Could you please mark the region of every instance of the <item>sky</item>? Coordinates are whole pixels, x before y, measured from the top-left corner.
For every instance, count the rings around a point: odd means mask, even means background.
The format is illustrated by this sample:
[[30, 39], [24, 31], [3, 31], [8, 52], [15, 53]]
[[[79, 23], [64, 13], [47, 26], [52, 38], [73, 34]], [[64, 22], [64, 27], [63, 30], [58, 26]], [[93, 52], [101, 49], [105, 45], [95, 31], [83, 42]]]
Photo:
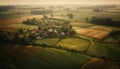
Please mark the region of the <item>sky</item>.
[[0, 5], [8, 4], [12, 5], [16, 5], [23, 4], [23, 5], [30, 4], [52, 4], [50, 5], [55, 4], [57, 5], [62, 4], [120, 4], [120, 0], [0, 0]]

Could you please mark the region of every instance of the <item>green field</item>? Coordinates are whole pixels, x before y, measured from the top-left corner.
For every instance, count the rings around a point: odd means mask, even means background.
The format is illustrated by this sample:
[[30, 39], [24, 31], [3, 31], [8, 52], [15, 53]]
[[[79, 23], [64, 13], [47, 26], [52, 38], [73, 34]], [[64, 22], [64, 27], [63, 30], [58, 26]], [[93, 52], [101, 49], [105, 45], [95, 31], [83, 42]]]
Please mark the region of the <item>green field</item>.
[[49, 39], [44, 39], [38, 40], [37, 39], [36, 44], [44, 44], [49, 46], [53, 46], [57, 44], [61, 39], [57, 38], [47, 38]]
[[23, 60], [18, 62], [17, 65], [20, 66], [21, 69], [29, 69], [27, 68], [36, 69], [49, 69], [47, 68], [52, 69], [67, 69], [65, 68], [69, 69], [67, 68], [72, 69], [79, 69], [81, 65], [88, 61], [88, 59], [89, 61], [91, 57], [81, 54], [75, 53], [70, 52], [62, 50], [51, 48], [49, 50], [49, 48], [35, 55], [33, 55], [24, 59]]
[[79, 51], [84, 51], [86, 49], [89, 44], [89, 42], [83, 39], [77, 38], [73, 37], [75, 38], [66, 38], [60, 41], [57, 45], [58, 46], [60, 46], [64, 49], [74, 50]]

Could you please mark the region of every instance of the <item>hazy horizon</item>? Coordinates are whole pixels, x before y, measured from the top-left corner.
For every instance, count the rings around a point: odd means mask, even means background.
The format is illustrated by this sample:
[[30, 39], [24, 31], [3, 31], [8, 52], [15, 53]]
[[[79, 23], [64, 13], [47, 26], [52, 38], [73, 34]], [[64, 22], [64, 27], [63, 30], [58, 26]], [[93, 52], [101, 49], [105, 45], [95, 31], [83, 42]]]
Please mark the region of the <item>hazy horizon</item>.
[[120, 0], [59, 0], [61, 1], [57, 0], [36, 0], [38, 1], [32, 0], [0, 0], [0, 5], [29, 5], [34, 4], [32, 5], [37, 5], [41, 4], [42, 5], [46, 4], [55, 5], [68, 4], [84, 4], [93, 5], [106, 4], [120, 4]]

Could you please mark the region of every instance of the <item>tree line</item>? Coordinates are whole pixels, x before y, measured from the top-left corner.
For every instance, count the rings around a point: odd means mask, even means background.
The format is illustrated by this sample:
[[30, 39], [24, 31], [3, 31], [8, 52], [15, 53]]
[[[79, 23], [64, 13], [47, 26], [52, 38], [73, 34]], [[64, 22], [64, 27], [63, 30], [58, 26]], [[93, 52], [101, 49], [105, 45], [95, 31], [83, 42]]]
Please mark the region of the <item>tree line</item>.
[[[113, 20], [112, 18], [108, 18], [96, 17], [92, 17], [92, 19], [88, 22], [95, 24], [103, 25], [115, 27], [120, 27], [120, 20]], [[86, 20], [87, 21], [88, 21], [87, 17]]]
[[[2, 31], [0, 30], [0, 32], [1, 34], [0, 34], [0, 45], [2, 46], [3, 45], [4, 46], [4, 44], [13, 44], [14, 45], [14, 44], [23, 44], [23, 45], [33, 44], [35, 40], [35, 37], [33, 35], [26, 36], [25, 34], [23, 34], [23, 31], [19, 30], [17, 32], [6, 32], [6, 31]], [[25, 33], [27, 33], [25, 32]], [[22, 34], [23, 34], [23, 35]]]

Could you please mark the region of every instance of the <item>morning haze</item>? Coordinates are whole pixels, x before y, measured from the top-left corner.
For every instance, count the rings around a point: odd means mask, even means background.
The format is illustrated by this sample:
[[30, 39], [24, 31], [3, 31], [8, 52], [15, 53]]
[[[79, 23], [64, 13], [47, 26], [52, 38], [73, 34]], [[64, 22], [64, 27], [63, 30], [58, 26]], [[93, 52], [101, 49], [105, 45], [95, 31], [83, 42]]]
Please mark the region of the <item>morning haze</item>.
[[119, 4], [120, 2], [120, 0], [0, 0], [0, 4], [3, 5], [9, 4], [10, 5], [20, 5], [33, 4], [58, 4], [56, 5], [61, 4]]

